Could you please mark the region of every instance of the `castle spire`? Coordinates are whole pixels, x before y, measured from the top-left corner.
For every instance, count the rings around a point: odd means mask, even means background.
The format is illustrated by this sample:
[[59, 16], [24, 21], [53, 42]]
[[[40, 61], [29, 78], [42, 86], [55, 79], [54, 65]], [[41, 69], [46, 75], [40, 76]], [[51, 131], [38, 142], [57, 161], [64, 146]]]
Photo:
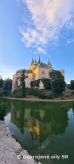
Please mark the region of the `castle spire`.
[[38, 63], [40, 64], [41, 60], [40, 62], [40, 57], [39, 55], [39, 59]]
[[49, 58], [48, 63], [48, 65], [52, 67], [50, 60]]
[[32, 55], [32, 60], [31, 64], [34, 64], [34, 60]]
[[37, 64], [36, 58], [35, 60], [35, 64]]

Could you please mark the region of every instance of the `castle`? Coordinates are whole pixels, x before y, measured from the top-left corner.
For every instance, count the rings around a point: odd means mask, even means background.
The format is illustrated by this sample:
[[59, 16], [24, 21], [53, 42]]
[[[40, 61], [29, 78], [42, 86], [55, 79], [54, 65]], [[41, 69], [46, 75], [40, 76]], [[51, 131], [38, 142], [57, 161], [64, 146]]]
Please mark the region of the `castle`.
[[[30, 65], [28, 70], [25, 70], [25, 87], [27, 88], [31, 88], [30, 84], [31, 82], [32, 81], [40, 79], [44, 79], [45, 78], [50, 79], [49, 74], [49, 72], [53, 70], [53, 68], [49, 60], [48, 64], [46, 64], [40, 61], [40, 59], [39, 57], [39, 61], [37, 61], [33, 59], [32, 60], [31, 64]], [[16, 90], [16, 88], [20, 86], [20, 80], [21, 74], [21, 70], [17, 71], [15, 75], [13, 77], [12, 92], [15, 90]], [[64, 76], [64, 71], [62, 71], [61, 72]]]

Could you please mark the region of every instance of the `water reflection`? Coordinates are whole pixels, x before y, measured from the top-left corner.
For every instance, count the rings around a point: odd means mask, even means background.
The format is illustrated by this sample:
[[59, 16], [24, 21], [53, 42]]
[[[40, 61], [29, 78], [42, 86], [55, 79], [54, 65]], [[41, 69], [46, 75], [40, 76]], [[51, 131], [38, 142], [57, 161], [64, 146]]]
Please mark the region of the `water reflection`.
[[61, 105], [60, 108], [58, 104], [56, 107], [56, 109], [54, 109], [55, 104], [50, 106], [47, 103], [47, 106], [40, 105], [39, 108], [36, 108], [36, 104], [32, 104], [34, 105], [29, 108], [25, 103], [23, 103], [11, 102], [11, 122], [15, 124], [20, 130], [20, 131], [23, 135], [24, 133], [25, 128], [27, 128], [30, 135], [31, 135], [32, 139], [32, 140], [37, 139], [38, 139], [40, 144], [44, 141], [50, 136], [52, 136], [62, 134], [64, 133], [66, 128], [68, 125], [68, 108], [64, 105], [65, 106]]
[[[41, 154], [42, 155], [49, 154], [54, 155], [52, 154], [57, 154], [61, 155], [63, 154], [67, 154], [69, 155], [69, 159], [67, 162], [66, 160], [64, 161], [60, 160], [60, 164], [65, 163], [63, 164], [68, 164], [74, 161], [73, 157], [74, 151], [74, 114], [73, 116], [74, 110], [74, 103], [40, 103], [16, 101], [12, 101], [11, 104], [11, 111], [5, 118], [5, 122], [13, 133], [15, 138], [19, 141], [23, 148], [28, 150], [29, 153], [33, 155], [37, 155]], [[51, 162], [42, 160], [42, 164], [46, 164], [50, 163], [53, 164], [57, 164], [57, 161], [52, 160]]]
[[12, 104], [6, 101], [5, 102], [1, 100], [0, 101], [0, 120], [4, 120], [4, 116], [7, 114], [10, 109], [11, 105]]

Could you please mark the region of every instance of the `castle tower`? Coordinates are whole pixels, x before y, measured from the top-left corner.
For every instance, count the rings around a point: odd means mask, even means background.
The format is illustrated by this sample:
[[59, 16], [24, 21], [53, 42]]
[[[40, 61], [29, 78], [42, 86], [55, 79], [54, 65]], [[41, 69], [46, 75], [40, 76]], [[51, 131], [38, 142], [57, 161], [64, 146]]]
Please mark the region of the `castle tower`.
[[34, 60], [32, 56], [32, 60], [31, 64], [34, 64]]
[[48, 65], [52, 67], [50, 60], [49, 58], [48, 63]]
[[40, 57], [39, 55], [39, 59], [38, 63], [40, 64], [41, 60], [40, 62]]

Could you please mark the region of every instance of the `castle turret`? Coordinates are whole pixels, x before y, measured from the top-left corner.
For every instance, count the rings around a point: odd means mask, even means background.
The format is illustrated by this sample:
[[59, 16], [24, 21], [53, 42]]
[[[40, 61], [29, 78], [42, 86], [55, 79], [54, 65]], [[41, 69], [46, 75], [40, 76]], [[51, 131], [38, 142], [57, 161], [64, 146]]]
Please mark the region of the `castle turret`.
[[37, 64], [36, 58], [34, 64]]
[[41, 60], [40, 62], [40, 57], [39, 55], [39, 59], [38, 63], [40, 64]]
[[50, 60], [49, 58], [48, 62], [48, 66], [52, 67]]
[[31, 64], [34, 64], [34, 59], [32, 57], [32, 61]]

